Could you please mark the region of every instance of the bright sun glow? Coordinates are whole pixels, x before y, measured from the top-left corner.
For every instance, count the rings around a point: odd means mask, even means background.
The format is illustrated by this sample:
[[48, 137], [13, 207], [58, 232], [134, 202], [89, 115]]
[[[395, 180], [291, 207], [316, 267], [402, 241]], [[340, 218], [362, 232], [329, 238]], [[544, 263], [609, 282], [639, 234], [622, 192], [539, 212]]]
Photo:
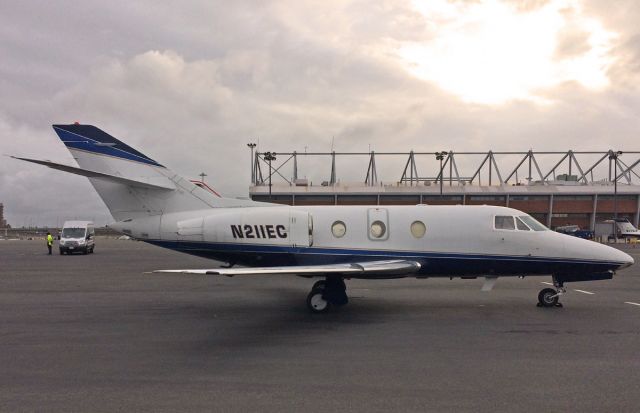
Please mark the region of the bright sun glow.
[[545, 89], [567, 81], [574, 81], [589, 89], [597, 90], [608, 86], [607, 70], [612, 62], [610, 51], [614, 34], [605, 30], [600, 22], [583, 14], [576, 0], [555, 0], [532, 10], [518, 10], [512, 3], [506, 4], [496, 0], [489, 0], [472, 2], [439, 0], [415, 0], [414, 6], [425, 18], [431, 37], [423, 42], [404, 43], [398, 52], [408, 71], [419, 78], [433, 82], [467, 102], [490, 104], [500, 104], [517, 98], [542, 103], [548, 103], [541, 93]]

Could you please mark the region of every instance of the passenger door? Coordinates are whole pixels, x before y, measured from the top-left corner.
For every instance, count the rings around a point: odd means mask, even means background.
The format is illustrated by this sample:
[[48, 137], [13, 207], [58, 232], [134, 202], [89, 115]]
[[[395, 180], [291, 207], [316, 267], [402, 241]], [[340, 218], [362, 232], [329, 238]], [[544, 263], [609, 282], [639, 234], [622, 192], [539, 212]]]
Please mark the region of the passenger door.
[[88, 227], [87, 232], [87, 246], [92, 248], [95, 243], [95, 231], [94, 227]]
[[313, 218], [310, 213], [291, 209], [290, 213], [289, 240], [292, 247], [310, 247], [313, 243]]

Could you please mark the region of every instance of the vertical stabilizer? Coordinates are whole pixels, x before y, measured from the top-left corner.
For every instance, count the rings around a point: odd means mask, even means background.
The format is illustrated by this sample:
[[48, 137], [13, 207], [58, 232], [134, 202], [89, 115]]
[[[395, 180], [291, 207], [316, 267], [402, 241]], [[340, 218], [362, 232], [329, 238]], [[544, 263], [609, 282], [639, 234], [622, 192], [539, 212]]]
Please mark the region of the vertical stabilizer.
[[[98, 128], [91, 125], [76, 124], [67, 125], [52, 125], [55, 131], [82, 169], [123, 178], [120, 182], [89, 177], [90, 181], [116, 221], [120, 221], [165, 213], [221, 207], [248, 206], [257, 206], [253, 201], [222, 198], [211, 192], [203, 189], [169, 170], [164, 166], [147, 156]], [[127, 184], [126, 180], [149, 183], [148, 187]], [[173, 188], [168, 190], [151, 187], [152, 185]]]

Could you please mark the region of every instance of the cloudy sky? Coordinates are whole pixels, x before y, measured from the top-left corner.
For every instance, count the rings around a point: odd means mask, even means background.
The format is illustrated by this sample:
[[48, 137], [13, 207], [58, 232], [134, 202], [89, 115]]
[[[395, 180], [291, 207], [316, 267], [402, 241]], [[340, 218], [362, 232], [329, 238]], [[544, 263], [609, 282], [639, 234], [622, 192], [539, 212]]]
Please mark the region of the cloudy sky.
[[[489, 150], [640, 149], [637, 139], [640, 122], [640, 1], [571, 0], [275, 1], [56, 1], [0, 1], [0, 152], [74, 162], [49, 125], [77, 121], [98, 126], [189, 178], [205, 170], [213, 186], [229, 196], [247, 196], [249, 177], [249, 155], [245, 143], [259, 139], [261, 150], [290, 151], [328, 151], [333, 143], [336, 150]], [[0, 202], [4, 202], [6, 219], [14, 226], [55, 223], [68, 218], [89, 218], [102, 225], [111, 218], [86, 179], [9, 159], [3, 156], [0, 161]]]

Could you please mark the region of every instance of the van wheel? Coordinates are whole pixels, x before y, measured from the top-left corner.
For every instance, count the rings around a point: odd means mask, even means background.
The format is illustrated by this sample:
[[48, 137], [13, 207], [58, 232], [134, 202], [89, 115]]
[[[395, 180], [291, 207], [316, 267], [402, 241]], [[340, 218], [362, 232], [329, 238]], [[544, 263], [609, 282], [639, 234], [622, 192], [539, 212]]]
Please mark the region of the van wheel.
[[83, 251], [83, 255], [86, 255], [88, 252], [88, 248], [85, 248]]

